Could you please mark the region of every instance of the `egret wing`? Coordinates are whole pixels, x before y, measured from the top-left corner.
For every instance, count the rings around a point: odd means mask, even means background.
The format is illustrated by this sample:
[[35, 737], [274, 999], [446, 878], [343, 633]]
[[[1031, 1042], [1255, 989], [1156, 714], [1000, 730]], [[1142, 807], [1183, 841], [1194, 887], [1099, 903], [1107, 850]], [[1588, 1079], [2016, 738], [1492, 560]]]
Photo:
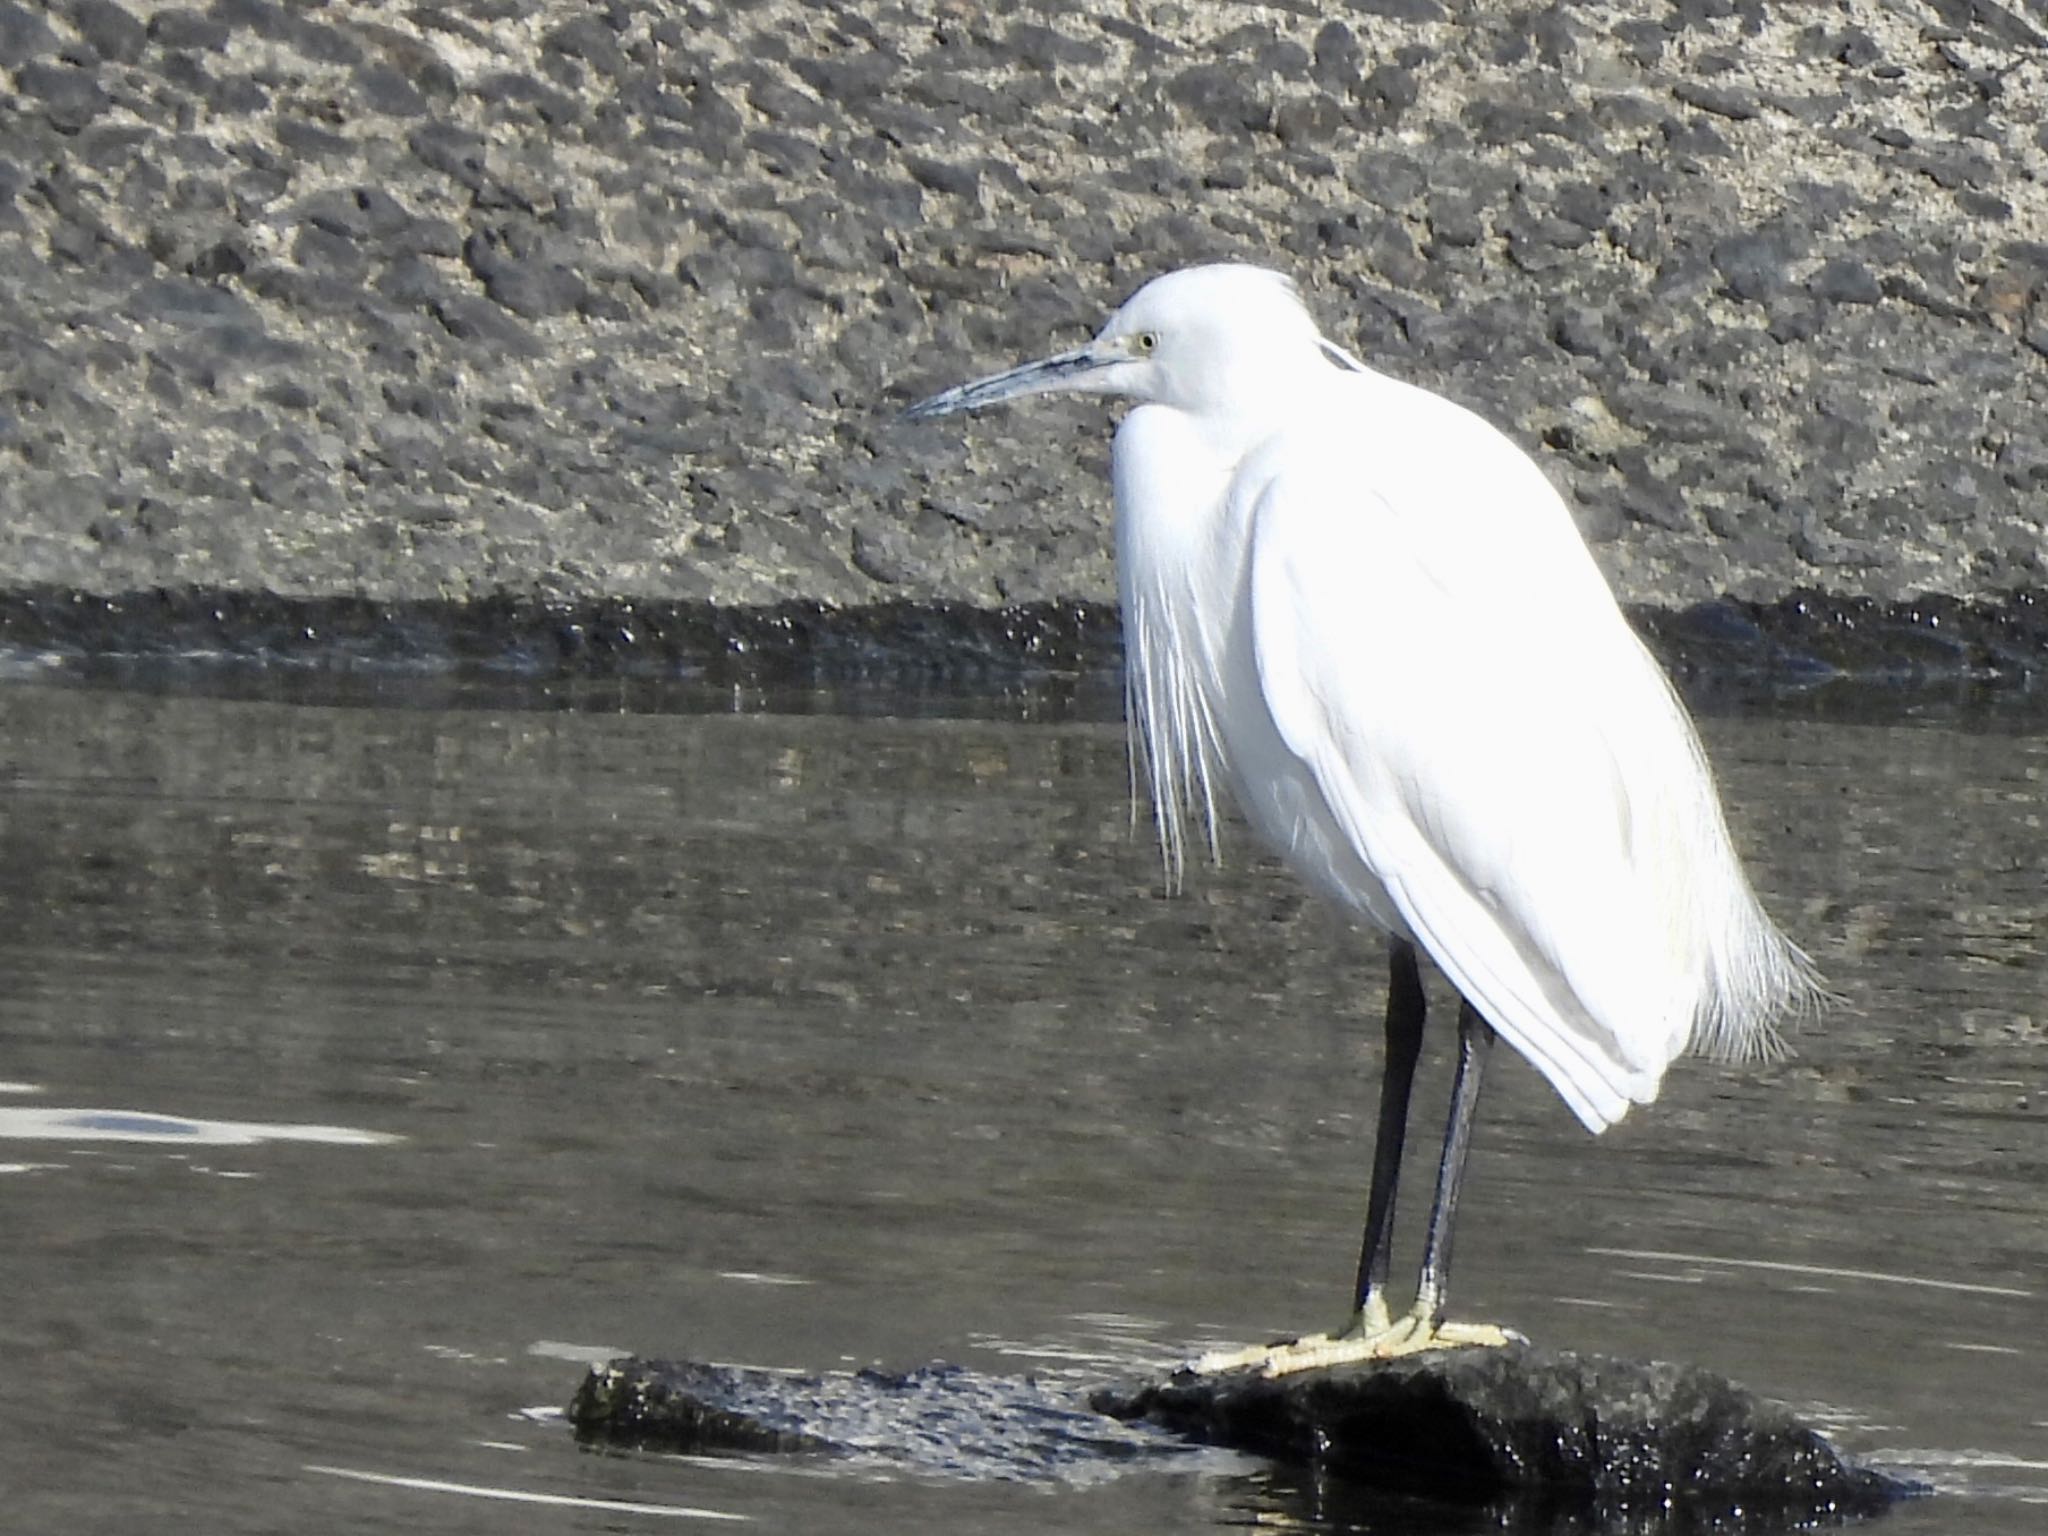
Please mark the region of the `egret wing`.
[[1361, 489], [1356, 461], [1284, 448], [1248, 464], [1238, 492], [1253, 499], [1250, 570], [1253, 641], [1263, 698], [1285, 743], [1308, 766], [1334, 817], [1415, 935], [1467, 999], [1546, 1077], [1590, 1129], [1605, 1129], [1633, 1102], [1648, 1102], [1689, 1029], [1691, 1002], [1669, 919], [1642, 867], [1630, 782], [1611, 740], [1611, 721], [1663, 684], [1623, 621], [1563, 510], [1538, 472], [1490, 474], [1484, 462], [1455, 467], [1427, 503], [1412, 487]]

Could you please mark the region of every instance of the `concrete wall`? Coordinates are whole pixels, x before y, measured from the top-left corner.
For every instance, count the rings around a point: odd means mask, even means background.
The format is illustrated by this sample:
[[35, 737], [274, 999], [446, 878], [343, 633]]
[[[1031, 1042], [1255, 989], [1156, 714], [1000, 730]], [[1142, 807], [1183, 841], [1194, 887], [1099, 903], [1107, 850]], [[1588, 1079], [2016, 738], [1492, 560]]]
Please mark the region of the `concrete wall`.
[[1731, 0], [1532, 6], [1405, 0], [1328, 4], [676, 4], [229, 0], [191, 9], [128, 0], [0, 6], [0, 586], [114, 593], [163, 586], [408, 600], [480, 597], [1002, 602], [1111, 596], [1104, 406], [1046, 403], [971, 426], [899, 427], [893, 411], [915, 394], [1078, 339], [1146, 275], [1202, 258], [1256, 258], [1296, 275], [1329, 333], [1375, 364], [1477, 406], [1542, 455], [1627, 601], [1664, 606], [1813, 587], [1835, 594], [1990, 599], [2043, 582], [2048, 462], [2048, 44], [2022, 10], [1974, 0], [1774, 6]]

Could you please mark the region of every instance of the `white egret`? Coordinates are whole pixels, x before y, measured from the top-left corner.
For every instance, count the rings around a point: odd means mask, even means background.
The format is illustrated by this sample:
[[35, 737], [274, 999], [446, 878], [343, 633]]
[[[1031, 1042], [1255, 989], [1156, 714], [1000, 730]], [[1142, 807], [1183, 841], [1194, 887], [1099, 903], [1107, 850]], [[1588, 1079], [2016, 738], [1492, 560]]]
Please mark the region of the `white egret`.
[[[1133, 750], [1142, 755], [1170, 880], [1179, 881], [1186, 820], [1200, 812], [1214, 848], [1214, 785], [1227, 782], [1251, 825], [1316, 889], [1390, 935], [1391, 967], [1381, 1105], [1353, 1317], [1335, 1333], [1202, 1363], [1282, 1370], [1506, 1337], [1499, 1329], [1444, 1321], [1451, 1230], [1484, 1064], [1495, 1030], [1534, 1065], [1592, 1133], [1655, 1097], [1668, 1064], [1687, 1048], [1729, 1060], [1776, 1050], [1775, 1020], [1819, 996], [1814, 968], [1760, 907], [1733, 849], [1709, 767], [1686, 711], [1624, 617], [1555, 489], [1526, 454], [1477, 414], [1373, 370], [1323, 337], [1288, 279], [1255, 266], [1211, 265], [1165, 274], [1143, 286], [1087, 345], [934, 395], [906, 413], [919, 420], [1051, 390], [1105, 393], [1137, 401], [1114, 434], [1116, 539]], [[1414, 1307], [1398, 1320], [1386, 1300], [1396, 1184], [1425, 1008], [1418, 945], [1462, 995], [1452, 1104]]]

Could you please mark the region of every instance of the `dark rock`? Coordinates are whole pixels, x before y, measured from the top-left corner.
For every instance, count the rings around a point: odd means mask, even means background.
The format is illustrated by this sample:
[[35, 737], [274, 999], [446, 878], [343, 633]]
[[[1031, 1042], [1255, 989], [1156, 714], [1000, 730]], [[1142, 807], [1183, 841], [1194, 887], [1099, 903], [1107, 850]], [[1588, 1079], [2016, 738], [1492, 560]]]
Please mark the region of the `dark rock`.
[[983, 83], [966, 78], [950, 67], [922, 73], [906, 81], [901, 87], [906, 98], [920, 106], [936, 109], [945, 114], [970, 113], [976, 116], [988, 116], [999, 111], [1000, 103], [995, 91]]
[[1742, 423], [1725, 408], [1685, 387], [1658, 387], [1623, 381], [1610, 392], [1609, 401], [1617, 416], [1656, 437], [1662, 444], [1716, 444], [1725, 450]]
[[1378, 115], [1382, 121], [1390, 121], [1419, 100], [1421, 83], [1415, 72], [1396, 63], [1382, 63], [1371, 70], [1357, 88], [1358, 97], [1378, 109]]
[[979, 198], [981, 184], [980, 171], [974, 166], [953, 164], [927, 156], [910, 155], [905, 157], [905, 167], [914, 181], [931, 190], [971, 200]]
[[1421, 166], [1408, 157], [1389, 150], [1374, 148], [1363, 153], [1354, 164], [1349, 176], [1350, 183], [1367, 202], [1391, 211], [1402, 210], [1420, 199], [1429, 185], [1429, 178]]
[[228, 24], [217, 17], [192, 10], [175, 8], [154, 12], [147, 25], [147, 38], [164, 49], [218, 52], [224, 49], [231, 34]]
[[109, 98], [91, 72], [79, 67], [36, 60], [21, 66], [15, 77], [22, 93], [38, 102], [52, 127], [62, 133], [76, 134], [108, 107]]
[[914, 579], [918, 567], [908, 548], [908, 536], [897, 523], [885, 520], [863, 520], [855, 524], [852, 535], [851, 560], [857, 570], [883, 584], [892, 586]]
[[585, 14], [560, 24], [548, 31], [543, 38], [543, 46], [558, 53], [581, 59], [607, 75], [616, 75], [623, 71], [626, 61], [616, 35], [596, 14]]
[[450, 400], [446, 392], [412, 381], [388, 381], [382, 387], [383, 398], [391, 409], [431, 423], [441, 424], [450, 421], [455, 414]]
[[1879, 280], [1884, 296], [1903, 301], [1943, 319], [1975, 318], [1975, 312], [1967, 305], [1931, 292], [1925, 285], [1903, 274], [1887, 274]]
[[1669, 155], [1681, 162], [1687, 158], [1728, 159], [1735, 153], [1726, 139], [1710, 126], [1700, 121], [1688, 124], [1671, 124], [1666, 126], [1664, 134]]
[[74, 157], [77, 164], [104, 171], [134, 166], [136, 148], [154, 141], [156, 135], [149, 128], [138, 125], [102, 123], [85, 129], [78, 134]]
[[1983, 187], [1994, 178], [1995, 173], [1989, 161], [1978, 155], [1966, 153], [1928, 153], [1910, 157], [1912, 163], [1939, 186], [1949, 190]]
[[1598, 128], [1590, 116], [1576, 110], [1560, 110], [1547, 105], [1526, 105], [1479, 101], [1467, 105], [1461, 117], [1481, 143], [1498, 148], [1518, 142], [1525, 156], [1554, 170], [1563, 169], [1575, 163], [1564, 146], [1596, 139]]
[[954, 1477], [1045, 1479], [1148, 1457], [1170, 1464], [1186, 1453], [1171, 1437], [1103, 1418], [1070, 1395], [1021, 1379], [988, 1377], [942, 1364], [899, 1374], [877, 1370], [812, 1377], [682, 1362], [623, 1359], [590, 1371], [567, 1411], [578, 1437], [590, 1442], [671, 1450], [824, 1455]]
[[1595, 357], [1607, 350], [1610, 345], [1602, 315], [1590, 309], [1576, 306], [1567, 309], [1556, 316], [1551, 325], [1551, 337], [1566, 351], [1578, 356]]
[[1670, 40], [1670, 34], [1661, 22], [1647, 19], [1625, 19], [1615, 23], [1614, 36], [1628, 47], [1630, 57], [1638, 64], [1646, 67], [1656, 64]]
[[1760, 110], [1758, 102], [1749, 93], [1712, 87], [1697, 81], [1682, 80], [1673, 84], [1672, 93], [1681, 102], [1718, 116], [1735, 121], [1745, 121], [1756, 117]]
[[139, 319], [165, 318], [182, 325], [194, 322], [207, 323], [223, 320], [249, 321], [255, 313], [243, 298], [229, 289], [212, 283], [174, 278], [165, 278], [142, 285], [123, 308]]
[[1229, 56], [1245, 49], [1252, 50], [1251, 63], [1253, 73], [1275, 79], [1291, 79], [1306, 75], [1310, 62], [1310, 53], [1290, 38], [1274, 36], [1262, 25], [1251, 23], [1222, 39], [1219, 50]]
[[1069, 36], [1054, 29], [1034, 22], [1020, 21], [1010, 28], [1005, 41], [1017, 60], [1031, 70], [1047, 74], [1060, 66], [1086, 66], [1099, 63], [1106, 54], [1101, 45], [1087, 39]]
[[1331, 90], [1350, 90], [1361, 79], [1364, 55], [1355, 33], [1341, 21], [1329, 20], [1319, 29], [1314, 40], [1311, 77], [1320, 85]]
[[821, 98], [847, 106], [859, 105], [883, 93], [901, 69], [901, 60], [882, 51], [868, 51], [855, 54], [817, 59], [798, 59], [791, 61], [791, 70]]
[[686, 1451], [823, 1452], [834, 1443], [813, 1429], [798, 1406], [793, 1410], [771, 1373], [706, 1367], [690, 1362], [643, 1362], [628, 1358], [591, 1371], [568, 1408], [568, 1418], [579, 1434], [632, 1445], [654, 1445]]
[[270, 105], [270, 94], [262, 85], [248, 76], [236, 73], [209, 80], [204, 93], [209, 107], [216, 116], [252, 116], [262, 112]]
[[1467, 1504], [1538, 1503], [1555, 1514], [1610, 1528], [1647, 1518], [1688, 1518], [1724, 1529], [1877, 1513], [1917, 1488], [1850, 1463], [1793, 1415], [1700, 1368], [1554, 1353], [1519, 1345], [1503, 1349], [1454, 1351], [1274, 1379], [1250, 1371], [1203, 1377], [1183, 1375], [1132, 1391], [1099, 1391], [1092, 1402], [1117, 1417], [1151, 1422], [1209, 1443], [1250, 1450], [1396, 1491]]
[[1330, 144], [1337, 139], [1345, 125], [1344, 109], [1330, 96], [1319, 94], [1283, 102], [1273, 113], [1273, 132], [1282, 143], [1295, 148]]
[[56, 36], [42, 17], [24, 6], [10, 1], [0, 5], [0, 68], [13, 69], [29, 59], [56, 50]]
[[1980, 223], [2001, 223], [2013, 217], [2013, 206], [2005, 198], [1968, 189], [1957, 190], [1956, 199], [1958, 206], [1967, 217]]
[[576, 97], [552, 88], [543, 81], [523, 73], [506, 71], [491, 74], [478, 82], [475, 89], [478, 97], [491, 105], [493, 119], [525, 124], [535, 120], [549, 127], [558, 127], [579, 120], [581, 107]]
[[1220, 65], [1204, 64], [1190, 68], [1167, 83], [1167, 96], [1185, 109], [1194, 120], [1211, 129], [1222, 132], [1265, 129], [1271, 118], [1271, 108], [1239, 71]]
[[537, 319], [572, 311], [586, 298], [587, 288], [578, 274], [549, 257], [544, 246], [534, 239], [505, 230], [483, 230], [472, 234], [463, 246], [463, 259], [483, 284], [491, 300], [524, 319]]
[[355, 83], [365, 105], [376, 112], [395, 117], [419, 117], [431, 110], [426, 98], [405, 74], [385, 64], [367, 64], [356, 72]]
[[428, 307], [432, 315], [451, 336], [461, 341], [487, 344], [517, 355], [535, 352], [540, 348], [526, 328], [517, 323], [506, 310], [481, 297], [459, 294], [430, 302]]
[[407, 145], [413, 156], [430, 169], [449, 177], [473, 192], [484, 186], [486, 157], [484, 142], [477, 133], [449, 124], [428, 123], [414, 130], [407, 138]]
[[111, 0], [73, 0], [69, 8], [70, 19], [88, 45], [103, 59], [113, 62], [133, 62], [141, 53], [146, 43], [146, 29], [128, 10]]
[[1446, 198], [1441, 200], [1433, 200], [1428, 218], [1428, 226], [1431, 237], [1437, 244], [1458, 248], [1469, 248], [1479, 245], [1486, 237], [1486, 226], [1477, 210], [1463, 201]]
[[275, 126], [280, 143], [294, 155], [313, 159], [340, 158], [351, 152], [351, 142], [344, 136], [310, 121], [280, 118]]
[[753, 80], [748, 89], [748, 103], [766, 119], [791, 129], [820, 129], [827, 125], [832, 115], [824, 104], [810, 94], [770, 77]]
[[1084, 1407], [1077, 1393], [947, 1367], [811, 1376], [627, 1358], [590, 1370], [567, 1413], [583, 1441], [673, 1451], [828, 1456], [946, 1476], [1066, 1478], [1143, 1458], [1169, 1464], [1189, 1443], [1221, 1445], [1315, 1468], [1347, 1486], [1501, 1511], [1544, 1509], [1550, 1521], [1589, 1521], [1604, 1529], [1673, 1520], [1728, 1530], [1781, 1529], [1790, 1523], [1876, 1513], [1918, 1489], [1848, 1462], [1790, 1414], [1701, 1369], [1556, 1354], [1523, 1347], [1459, 1352], [1270, 1379], [1251, 1373], [1177, 1377], [1135, 1389], [1099, 1389]]
[[1767, 331], [1772, 340], [1782, 345], [1787, 345], [1810, 341], [1821, 332], [1824, 315], [1819, 304], [1790, 303], [1773, 305]]
[[405, 232], [413, 222], [412, 215], [389, 193], [380, 188], [360, 186], [346, 190], [328, 190], [315, 195], [297, 208], [299, 217], [327, 232], [354, 241], [384, 241]]
[[351, 280], [358, 279], [366, 267], [367, 257], [355, 242], [325, 227], [309, 224], [298, 229], [291, 250], [293, 260], [303, 268], [334, 274], [343, 274]]
[[1573, 250], [1585, 245], [1593, 236], [1592, 228], [1571, 219], [1548, 215], [1533, 215], [1523, 212], [1508, 221], [1503, 231], [1512, 242], [1545, 246], [1560, 250]]
[[435, 304], [451, 299], [453, 291], [439, 270], [431, 263], [408, 255], [390, 263], [375, 281], [376, 292], [392, 302], [410, 308], [428, 310]]
[[1445, 13], [1436, 0], [1350, 0], [1351, 9], [1408, 23], [1429, 23], [1443, 20]]
[[1711, 261], [1722, 277], [1726, 290], [1736, 298], [1762, 304], [1788, 285], [1793, 252], [1787, 238], [1779, 233], [1757, 231], [1735, 236], [1716, 243], [1711, 252]]
[[1861, 263], [1850, 258], [1838, 257], [1824, 262], [1808, 281], [1808, 291], [1823, 302], [1867, 305], [1879, 302], [1884, 294], [1876, 277]]

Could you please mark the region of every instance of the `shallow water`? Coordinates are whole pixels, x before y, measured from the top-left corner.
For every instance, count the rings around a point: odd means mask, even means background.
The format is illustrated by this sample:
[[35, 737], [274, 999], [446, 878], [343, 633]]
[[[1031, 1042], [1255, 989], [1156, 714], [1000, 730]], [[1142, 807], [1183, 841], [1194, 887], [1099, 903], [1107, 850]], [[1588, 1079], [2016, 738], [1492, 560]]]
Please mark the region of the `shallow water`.
[[[0, 1529], [630, 1531], [737, 1515], [771, 1530], [868, 1531], [939, 1521], [971, 1531], [1460, 1528], [1231, 1458], [1047, 1484], [885, 1478], [810, 1465], [585, 1454], [555, 1418], [590, 1358], [634, 1350], [812, 1370], [946, 1358], [990, 1371], [1084, 1380], [1335, 1319], [1356, 1249], [1377, 1051], [1380, 957], [1230, 834], [1226, 866], [1165, 899], [1155, 851], [1130, 826], [1120, 728], [1083, 720], [895, 719], [796, 698], [797, 713], [717, 713], [660, 688], [466, 691], [432, 679], [340, 688], [245, 676], [237, 687], [0, 686]], [[1846, 999], [1781, 1067], [1681, 1066], [1660, 1105], [1593, 1141], [1526, 1068], [1502, 1058], [1483, 1120], [1460, 1237], [1457, 1305], [1562, 1347], [1694, 1359], [1818, 1414], [1848, 1447], [1950, 1490], [1890, 1518], [1891, 1531], [2038, 1532], [2048, 1511], [2048, 895], [2042, 853], [2048, 734], [2028, 720], [1817, 721], [1795, 707], [1705, 725], [1758, 885]], [[1441, 1037], [1423, 1091], [1443, 1095]]]

